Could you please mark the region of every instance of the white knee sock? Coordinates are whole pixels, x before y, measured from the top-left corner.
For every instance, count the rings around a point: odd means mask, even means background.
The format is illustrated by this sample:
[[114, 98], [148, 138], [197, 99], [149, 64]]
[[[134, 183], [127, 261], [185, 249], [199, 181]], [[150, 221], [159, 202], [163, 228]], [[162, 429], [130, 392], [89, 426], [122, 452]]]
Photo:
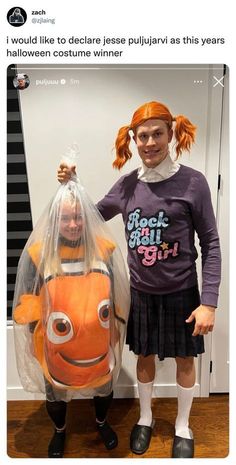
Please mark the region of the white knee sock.
[[138, 388], [140, 404], [140, 418], [138, 422], [139, 425], [151, 426], [152, 422], [152, 418], [151, 401], [152, 397], [153, 381], [147, 383], [143, 383], [138, 380]]
[[189, 388], [182, 387], [177, 383], [178, 410], [175, 426], [175, 435], [185, 438], [192, 438], [192, 433], [188, 426], [189, 424], [189, 417], [193, 399], [195, 387], [195, 385]]

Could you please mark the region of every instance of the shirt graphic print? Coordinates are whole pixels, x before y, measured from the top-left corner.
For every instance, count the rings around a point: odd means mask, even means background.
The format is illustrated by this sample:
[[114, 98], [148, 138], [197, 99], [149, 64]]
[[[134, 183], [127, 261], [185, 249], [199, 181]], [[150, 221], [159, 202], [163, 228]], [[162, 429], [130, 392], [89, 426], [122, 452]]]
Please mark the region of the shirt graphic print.
[[136, 250], [143, 266], [148, 267], [155, 265], [159, 261], [167, 260], [170, 257], [177, 257], [179, 254], [179, 243], [177, 240], [173, 242], [165, 241], [165, 232], [170, 226], [171, 220], [164, 210], [160, 210], [152, 217], [142, 216], [142, 212], [141, 208], [137, 208], [129, 213], [126, 227], [128, 235], [128, 247], [133, 250]]

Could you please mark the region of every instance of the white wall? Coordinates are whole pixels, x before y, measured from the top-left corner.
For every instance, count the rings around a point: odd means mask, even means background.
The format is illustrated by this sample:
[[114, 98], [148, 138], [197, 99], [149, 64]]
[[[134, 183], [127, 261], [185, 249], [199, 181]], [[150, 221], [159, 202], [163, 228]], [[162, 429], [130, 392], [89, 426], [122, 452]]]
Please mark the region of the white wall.
[[211, 351], [212, 369], [212, 373], [210, 379], [210, 393], [228, 392], [229, 380], [229, 344], [222, 345], [221, 341], [225, 341], [229, 331], [229, 263], [230, 251], [229, 228], [229, 121], [228, 116], [229, 76], [227, 71], [224, 81], [224, 90], [221, 145], [220, 156], [220, 164], [219, 169], [221, 176], [221, 187], [219, 192], [217, 210], [218, 227], [222, 251], [222, 280], [220, 288], [220, 292], [215, 329], [212, 335]]
[[[221, 105], [217, 106], [217, 114], [211, 111], [214, 100], [211, 95], [213, 74], [218, 75], [222, 73], [221, 69], [212, 69], [206, 65], [166, 67], [151, 65], [149, 66], [133, 67], [65, 68], [56, 69], [52, 67], [18, 67], [18, 71], [26, 73], [30, 78], [30, 86], [20, 93], [25, 149], [33, 220], [34, 224], [57, 188], [56, 171], [62, 156], [70, 144], [77, 142], [80, 149], [79, 172], [81, 180], [95, 202], [101, 199], [120, 175], [111, 167], [114, 156], [112, 149], [117, 132], [120, 127], [129, 123], [134, 110], [146, 101], [159, 100], [169, 106], [173, 114], [185, 114], [198, 128], [196, 143], [190, 155], [183, 155], [181, 162], [205, 173], [209, 179], [212, 190], [214, 207], [216, 208], [217, 194], [216, 190], [219, 160], [219, 126], [221, 118]], [[171, 359], [164, 362], [157, 362], [158, 372], [156, 379], [154, 394], [161, 396], [175, 395], [175, 362]], [[123, 359], [123, 367], [116, 392], [117, 396], [132, 396], [135, 391], [135, 357], [125, 348], [125, 355]], [[126, 248], [122, 219], [118, 217], [109, 222], [112, 230], [126, 258]], [[200, 357], [198, 363], [198, 387], [195, 394], [208, 395], [207, 384], [201, 392], [201, 383], [208, 371], [207, 365], [202, 371]], [[16, 397], [20, 394], [17, 378], [13, 366], [9, 373], [9, 392], [14, 392]], [[121, 173], [125, 174], [138, 166], [139, 160], [135, 155]], [[214, 141], [215, 160], [211, 160], [211, 169], [208, 169], [209, 145], [209, 141]], [[37, 84], [37, 80], [43, 82], [43, 79], [59, 82], [52, 85]], [[11, 327], [9, 327], [9, 345], [12, 345]], [[14, 357], [10, 348], [9, 355]], [[61, 84], [61, 79], [67, 83]]]

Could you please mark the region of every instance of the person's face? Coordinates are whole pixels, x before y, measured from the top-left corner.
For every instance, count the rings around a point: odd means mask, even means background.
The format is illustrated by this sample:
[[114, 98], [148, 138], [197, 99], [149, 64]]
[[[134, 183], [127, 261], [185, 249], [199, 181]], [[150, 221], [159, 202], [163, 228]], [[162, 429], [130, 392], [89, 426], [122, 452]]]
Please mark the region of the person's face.
[[83, 228], [83, 221], [80, 207], [78, 204], [72, 207], [69, 203], [65, 203], [62, 208], [60, 222], [60, 228], [59, 226], [60, 233], [64, 238], [70, 241], [78, 241], [81, 236]]
[[18, 87], [20, 88], [24, 88], [25, 86], [25, 80], [23, 79], [18, 79]]
[[167, 123], [161, 120], [157, 119], [149, 119], [135, 129], [134, 140], [136, 144], [139, 155], [145, 165], [149, 168], [154, 168], [160, 164], [165, 158], [168, 152], [168, 145], [171, 141], [173, 135], [173, 131], [168, 127]]

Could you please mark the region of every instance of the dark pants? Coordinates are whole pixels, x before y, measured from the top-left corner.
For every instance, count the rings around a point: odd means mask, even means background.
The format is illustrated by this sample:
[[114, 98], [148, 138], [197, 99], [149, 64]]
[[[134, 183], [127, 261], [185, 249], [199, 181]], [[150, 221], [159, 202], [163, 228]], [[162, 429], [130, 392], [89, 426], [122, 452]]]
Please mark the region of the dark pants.
[[[51, 401], [46, 400], [46, 407], [48, 414], [56, 427], [56, 428], [61, 429], [65, 425], [66, 419], [67, 403], [63, 401], [55, 401], [49, 402]], [[98, 396], [93, 397], [95, 410], [96, 418], [99, 422], [104, 421], [107, 415], [107, 413], [111, 404], [113, 396], [113, 391], [108, 396], [104, 397]]]

